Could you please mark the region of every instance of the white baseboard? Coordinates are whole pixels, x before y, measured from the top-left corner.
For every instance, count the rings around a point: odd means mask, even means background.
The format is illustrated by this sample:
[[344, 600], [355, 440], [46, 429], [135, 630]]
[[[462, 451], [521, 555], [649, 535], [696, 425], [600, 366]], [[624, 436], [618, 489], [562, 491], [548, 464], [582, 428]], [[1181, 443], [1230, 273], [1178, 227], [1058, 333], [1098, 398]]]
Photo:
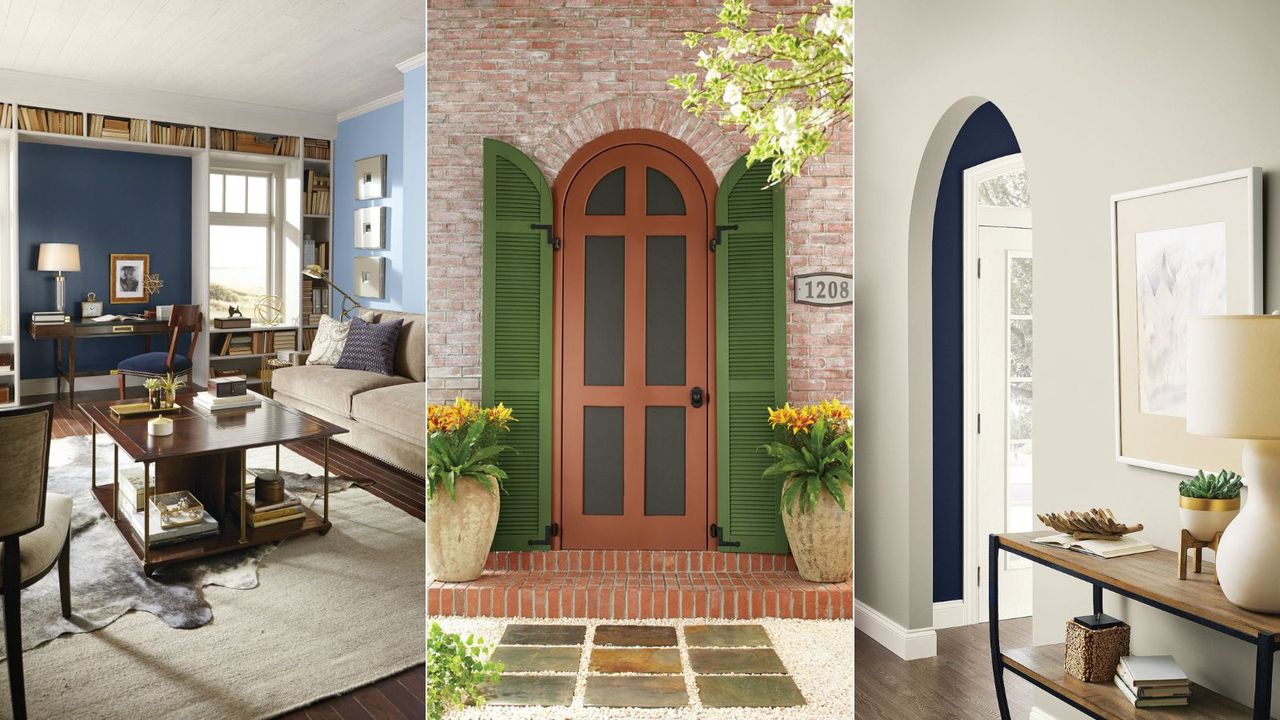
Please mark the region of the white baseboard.
[[[117, 375], [92, 375], [76, 379], [76, 388], [77, 392], [96, 390], [113, 389], [118, 387]], [[57, 378], [34, 378], [21, 380], [21, 391], [23, 396], [55, 394], [57, 386]], [[126, 379], [127, 386], [141, 386], [142, 378], [132, 377]], [[63, 381], [63, 392], [67, 392], [67, 383]]]
[[855, 627], [863, 631], [866, 635], [905, 660], [913, 660], [932, 657], [937, 655], [937, 638], [934, 628], [912, 629], [906, 628], [860, 601], [855, 601]]
[[966, 608], [964, 600], [954, 600], [950, 601], [935, 602], [933, 608], [933, 628], [938, 630], [962, 626], [968, 624], [966, 620]]

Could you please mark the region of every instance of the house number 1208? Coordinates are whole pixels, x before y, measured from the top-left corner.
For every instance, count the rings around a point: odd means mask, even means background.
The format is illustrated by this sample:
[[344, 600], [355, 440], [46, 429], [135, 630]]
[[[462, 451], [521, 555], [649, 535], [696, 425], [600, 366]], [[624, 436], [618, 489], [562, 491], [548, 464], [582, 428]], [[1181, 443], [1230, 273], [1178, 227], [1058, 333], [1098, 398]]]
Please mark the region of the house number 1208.
[[794, 276], [793, 291], [793, 299], [795, 303], [823, 306], [844, 305], [851, 304], [853, 299], [851, 274], [820, 272]]

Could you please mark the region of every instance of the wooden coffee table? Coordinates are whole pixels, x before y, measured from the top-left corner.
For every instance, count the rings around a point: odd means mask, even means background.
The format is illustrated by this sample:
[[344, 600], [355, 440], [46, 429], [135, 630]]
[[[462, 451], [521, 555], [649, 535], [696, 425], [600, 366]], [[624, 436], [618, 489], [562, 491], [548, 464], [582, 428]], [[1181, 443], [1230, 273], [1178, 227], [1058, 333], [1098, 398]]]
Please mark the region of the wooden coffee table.
[[[164, 414], [175, 422], [172, 436], [154, 437], [147, 434], [147, 421], [160, 413], [124, 418], [112, 414], [110, 407], [123, 401], [115, 400], [82, 403], [78, 405], [92, 426], [92, 492], [141, 561], [147, 575], [164, 566], [219, 554], [309, 533], [325, 534], [329, 529], [329, 438], [347, 430], [259, 395], [260, 407], [211, 412], [192, 405], [193, 395], [181, 395], [176, 399], [181, 410]], [[236, 522], [233, 512], [233, 494], [239, 490], [242, 504], [248, 471], [246, 455], [250, 448], [275, 446], [278, 472], [281, 443], [315, 439], [324, 441], [324, 474], [323, 515], [304, 507], [302, 525], [289, 523], [247, 528], [243, 505]], [[127, 519], [116, 512], [120, 451], [143, 465], [144, 497], [180, 490], [189, 490], [220, 523], [220, 534], [157, 548], [149, 547], [151, 513], [145, 513], [141, 537]], [[97, 484], [97, 432], [105, 432], [114, 442], [113, 474], [110, 486]]]

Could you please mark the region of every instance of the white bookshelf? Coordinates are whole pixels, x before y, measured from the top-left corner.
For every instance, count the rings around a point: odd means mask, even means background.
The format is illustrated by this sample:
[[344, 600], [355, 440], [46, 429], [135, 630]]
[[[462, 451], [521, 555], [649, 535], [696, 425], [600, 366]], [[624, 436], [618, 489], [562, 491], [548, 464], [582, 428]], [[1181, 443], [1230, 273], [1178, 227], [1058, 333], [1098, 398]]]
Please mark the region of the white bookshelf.
[[[0, 99], [0, 282], [0, 354], [11, 353], [15, 359], [12, 371], [0, 370], [0, 386], [11, 385], [10, 404], [17, 404], [20, 394], [19, 340], [24, 327], [18, 311], [18, 283], [21, 273], [18, 261], [17, 218], [17, 160], [19, 144], [27, 142], [120, 151], [190, 157], [192, 161], [191, 237], [192, 249], [192, 300], [208, 307], [209, 265], [209, 234], [208, 177], [211, 166], [273, 167], [284, 187], [279, 229], [283, 243], [281, 298], [286, 302], [286, 324], [275, 329], [296, 329], [298, 347], [302, 347], [301, 286], [303, 238], [309, 227], [323, 227], [326, 241], [332, 238], [332, 202], [329, 214], [303, 214], [304, 169], [324, 166], [332, 178], [331, 161], [304, 160], [306, 137], [328, 140], [332, 159], [333, 138], [311, 131], [310, 127], [271, 127], [275, 122], [263, 122], [262, 118], [246, 118], [243, 123], [229, 122], [225, 115], [205, 124], [169, 118], [186, 114], [180, 107], [169, 107], [164, 116], [144, 117], [119, 112], [119, 108], [76, 107], [62, 102], [26, 102], [21, 99]], [[296, 138], [296, 152], [288, 156], [211, 149], [212, 131], [219, 128], [239, 128], [241, 132]], [[20, 128], [19, 108], [23, 106], [79, 114], [81, 131], [77, 135]], [[146, 141], [89, 136], [92, 114], [146, 121]], [[206, 329], [201, 336], [193, 370], [194, 381], [200, 385], [209, 377], [212, 318], [206, 318]], [[196, 143], [190, 146], [160, 143], [156, 132], [161, 125], [194, 128]], [[224, 362], [213, 355], [213, 364]]]

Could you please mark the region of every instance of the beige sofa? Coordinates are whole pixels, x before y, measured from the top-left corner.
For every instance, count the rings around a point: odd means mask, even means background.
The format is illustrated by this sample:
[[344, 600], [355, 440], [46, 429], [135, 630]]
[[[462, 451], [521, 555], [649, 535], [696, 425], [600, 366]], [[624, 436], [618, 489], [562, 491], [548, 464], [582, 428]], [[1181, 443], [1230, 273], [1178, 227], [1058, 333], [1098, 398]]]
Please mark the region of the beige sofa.
[[281, 368], [274, 371], [271, 384], [274, 398], [290, 406], [346, 428], [350, 433], [338, 435], [335, 439], [370, 456], [422, 477], [425, 473], [426, 423], [425, 315], [370, 309], [360, 314], [367, 322], [392, 322], [399, 318], [404, 321], [397, 347], [394, 367], [397, 375], [392, 377], [366, 371], [341, 369], [325, 365], [309, 365]]

